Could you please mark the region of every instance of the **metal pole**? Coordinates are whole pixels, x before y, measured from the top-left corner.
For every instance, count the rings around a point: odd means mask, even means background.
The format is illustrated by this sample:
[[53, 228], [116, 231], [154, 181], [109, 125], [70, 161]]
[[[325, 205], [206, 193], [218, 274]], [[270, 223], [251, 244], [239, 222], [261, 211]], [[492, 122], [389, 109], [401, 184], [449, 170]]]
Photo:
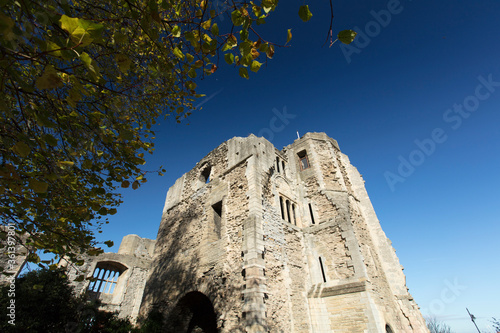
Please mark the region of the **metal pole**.
[[467, 308], [466, 309], [467, 311], [471, 319], [471, 320], [474, 324], [479, 333], [481, 333], [481, 332], [478, 327], [476, 323], [475, 322], [475, 316], [471, 314]]

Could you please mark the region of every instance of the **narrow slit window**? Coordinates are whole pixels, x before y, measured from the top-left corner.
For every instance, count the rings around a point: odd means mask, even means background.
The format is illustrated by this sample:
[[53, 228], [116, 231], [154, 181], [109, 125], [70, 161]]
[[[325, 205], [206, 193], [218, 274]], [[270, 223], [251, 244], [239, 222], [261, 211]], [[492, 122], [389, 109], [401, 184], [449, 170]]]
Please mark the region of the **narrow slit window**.
[[277, 172], [280, 173], [280, 163], [278, 162], [280, 162], [278, 157], [276, 157]]
[[286, 162], [282, 161], [282, 168], [284, 174], [285, 172], [285, 163]]
[[290, 214], [290, 201], [288, 200], [286, 200], [286, 204], [287, 216], [287, 221], [291, 223]]
[[310, 167], [309, 160], [308, 162], [308, 157], [305, 149], [297, 154], [299, 159], [300, 165], [300, 169], [303, 170], [304, 170]]
[[221, 237], [221, 229], [222, 209], [222, 201], [220, 201], [213, 205], [212, 205], [214, 220], [213, 218], [214, 224], [214, 232], [218, 239], [222, 238]]
[[280, 201], [281, 215], [282, 219], [285, 220], [284, 207], [283, 199], [284, 198], [280, 197]]
[[292, 204], [292, 212], [294, 225], [297, 225], [296, 216], [295, 208], [295, 204]]
[[311, 219], [311, 223], [314, 224], [315, 224], [314, 214], [313, 213], [312, 206], [309, 202], [308, 207], [309, 205], [309, 210]]
[[319, 259], [319, 262], [321, 270], [323, 281], [323, 282], [327, 282], [325, 273], [322, 261], [322, 258], [321, 257], [317, 258]]

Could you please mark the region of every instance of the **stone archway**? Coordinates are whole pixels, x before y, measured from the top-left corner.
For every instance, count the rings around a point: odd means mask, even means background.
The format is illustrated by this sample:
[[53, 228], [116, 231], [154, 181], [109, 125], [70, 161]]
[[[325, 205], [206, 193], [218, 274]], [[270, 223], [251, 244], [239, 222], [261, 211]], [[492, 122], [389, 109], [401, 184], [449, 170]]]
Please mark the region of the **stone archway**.
[[208, 297], [202, 293], [195, 291], [186, 294], [178, 301], [175, 307], [168, 317], [167, 324], [167, 332], [184, 333], [217, 333], [217, 317], [212, 303]]

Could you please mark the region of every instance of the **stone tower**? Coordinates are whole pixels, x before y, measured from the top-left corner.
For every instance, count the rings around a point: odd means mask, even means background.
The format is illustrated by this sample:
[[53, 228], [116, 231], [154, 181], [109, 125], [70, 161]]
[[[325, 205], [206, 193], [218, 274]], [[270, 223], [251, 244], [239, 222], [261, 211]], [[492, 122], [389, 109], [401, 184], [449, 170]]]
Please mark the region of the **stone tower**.
[[167, 332], [428, 332], [418, 307], [407, 289], [402, 268], [390, 242], [382, 230], [364, 186], [363, 178], [340, 150], [337, 142], [323, 133], [308, 133], [279, 152], [268, 140], [251, 135], [246, 138], [235, 137], [212, 151], [191, 170], [178, 179], [168, 192], [140, 311], [143, 315], [154, 309], [166, 315]]

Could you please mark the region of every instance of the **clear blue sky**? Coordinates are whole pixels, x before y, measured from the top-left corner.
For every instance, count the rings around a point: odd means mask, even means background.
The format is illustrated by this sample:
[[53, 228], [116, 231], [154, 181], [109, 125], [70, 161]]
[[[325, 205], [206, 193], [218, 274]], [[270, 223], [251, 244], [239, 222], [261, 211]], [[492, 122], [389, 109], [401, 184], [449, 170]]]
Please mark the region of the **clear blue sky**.
[[[157, 129], [156, 153], [148, 158], [146, 166], [152, 170], [162, 163], [168, 171], [164, 177], [153, 177], [137, 191], [124, 190], [124, 203], [104, 231], [102, 240], [112, 239], [116, 244], [112, 251], [116, 251], [123, 235], [133, 233], [155, 239], [168, 187], [206, 154], [231, 137], [262, 133], [274, 116], [273, 108], [295, 116], [279, 133], [273, 133], [272, 141], [278, 149], [293, 142], [297, 130], [302, 135], [307, 132], [325, 132], [338, 141], [341, 148], [364, 177], [367, 189], [384, 231], [392, 241], [407, 276], [407, 285], [425, 315], [434, 315], [448, 324], [458, 333], [477, 332], [467, 316], [466, 307], [475, 315], [482, 332], [493, 332], [488, 328], [491, 317], [500, 317], [499, 264], [500, 170], [500, 4], [499, 0], [463, 1], [400, 1], [381, 1], [354, 0], [345, 2], [334, 1], [334, 31], [357, 27], [359, 31], [372, 36], [369, 41], [362, 38], [352, 45], [358, 49], [347, 59], [338, 42], [330, 48], [323, 47], [329, 24], [329, 1], [316, 1], [309, 4], [314, 16], [308, 23], [302, 23], [296, 14], [302, 2], [282, 1], [261, 32], [271, 41], [285, 43], [286, 29], [292, 28], [291, 48], [277, 49], [274, 59], [248, 80], [240, 78], [236, 69], [226, 65], [222, 58], [216, 74], [198, 82], [199, 91], [212, 97], [182, 125], [164, 120]], [[371, 14], [389, 8], [394, 12], [381, 26]], [[399, 165], [413, 162], [412, 170]], [[420, 149], [415, 140], [426, 145]], [[386, 179], [390, 172], [391, 186]]]

